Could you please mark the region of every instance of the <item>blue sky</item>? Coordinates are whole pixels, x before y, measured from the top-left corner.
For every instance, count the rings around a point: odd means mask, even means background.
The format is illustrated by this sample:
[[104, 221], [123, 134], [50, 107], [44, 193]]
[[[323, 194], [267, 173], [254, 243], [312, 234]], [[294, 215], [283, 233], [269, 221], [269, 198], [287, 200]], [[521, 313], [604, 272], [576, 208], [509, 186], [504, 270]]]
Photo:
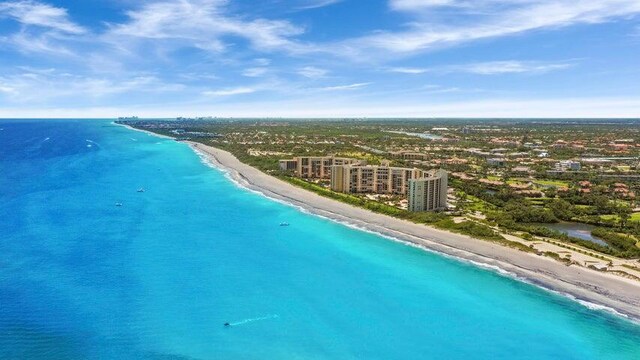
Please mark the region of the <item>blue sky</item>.
[[640, 0], [257, 0], [112, 0], [54, 1], [15, 0], [0, 2], [0, 117], [109, 117], [127, 115], [152, 116], [389, 117], [640, 117]]

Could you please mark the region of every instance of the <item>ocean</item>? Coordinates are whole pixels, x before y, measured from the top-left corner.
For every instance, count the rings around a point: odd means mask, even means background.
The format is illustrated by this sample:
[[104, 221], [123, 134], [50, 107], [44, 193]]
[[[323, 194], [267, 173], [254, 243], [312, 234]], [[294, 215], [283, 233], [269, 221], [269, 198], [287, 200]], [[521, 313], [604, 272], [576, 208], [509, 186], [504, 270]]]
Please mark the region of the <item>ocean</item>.
[[594, 309], [567, 298], [488, 269], [409, 246], [312, 215], [244, 189], [233, 183], [224, 173], [205, 164], [187, 145], [117, 126], [110, 120], [0, 120], [0, 359], [562, 359], [640, 359], [640, 325], [606, 311]]

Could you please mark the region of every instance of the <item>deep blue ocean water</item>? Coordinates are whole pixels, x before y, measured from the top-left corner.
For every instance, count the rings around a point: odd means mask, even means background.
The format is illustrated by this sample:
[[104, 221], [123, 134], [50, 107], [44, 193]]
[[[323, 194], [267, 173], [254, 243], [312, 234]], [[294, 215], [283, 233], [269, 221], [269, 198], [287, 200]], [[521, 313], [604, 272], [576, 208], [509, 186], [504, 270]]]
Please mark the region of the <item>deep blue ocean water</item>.
[[[640, 359], [640, 326], [619, 317], [588, 308], [564, 297], [463, 262], [417, 249], [301, 212], [235, 186], [222, 172], [208, 167], [186, 145], [113, 125], [110, 121], [0, 121], [0, 359], [446, 359]], [[292, 226], [279, 227], [284, 220]]]

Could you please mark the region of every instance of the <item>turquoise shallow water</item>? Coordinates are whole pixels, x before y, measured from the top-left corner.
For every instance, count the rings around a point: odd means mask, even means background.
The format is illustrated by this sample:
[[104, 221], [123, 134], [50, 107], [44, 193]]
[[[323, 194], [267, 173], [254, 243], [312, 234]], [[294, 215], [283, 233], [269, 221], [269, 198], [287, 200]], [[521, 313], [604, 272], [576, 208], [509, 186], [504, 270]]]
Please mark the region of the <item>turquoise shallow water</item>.
[[[219, 171], [208, 167], [185, 145], [115, 126], [108, 121], [0, 121], [0, 359], [414, 359], [437, 358], [484, 359], [640, 359], [640, 326], [607, 313], [591, 310], [566, 298], [457, 260], [416, 249], [315, 217], [237, 187]], [[290, 227], [279, 227], [281, 221], [290, 222]], [[225, 321], [235, 325], [225, 329]]]

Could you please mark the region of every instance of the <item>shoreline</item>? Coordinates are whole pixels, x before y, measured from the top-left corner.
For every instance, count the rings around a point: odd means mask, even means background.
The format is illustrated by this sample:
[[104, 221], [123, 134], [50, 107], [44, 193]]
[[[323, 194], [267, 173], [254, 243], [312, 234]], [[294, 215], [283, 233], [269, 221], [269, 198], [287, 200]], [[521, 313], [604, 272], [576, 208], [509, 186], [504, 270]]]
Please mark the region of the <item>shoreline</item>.
[[147, 134], [153, 136], [165, 139], [171, 140], [175, 140], [175, 138], [168, 136], [152, 132], [147, 130], [135, 128], [135, 127], [126, 124], [118, 123], [117, 121], [113, 121], [110, 123], [117, 126], [121, 126], [130, 130], [139, 132]]
[[620, 315], [634, 321], [640, 321], [640, 282], [573, 265], [567, 266], [550, 258], [528, 253], [464, 235], [449, 232], [376, 213], [327, 198], [294, 186], [241, 162], [229, 152], [199, 143], [184, 140], [194, 152], [203, 156], [215, 167], [226, 172], [234, 182], [241, 186], [275, 200], [290, 204], [314, 215], [320, 216], [361, 230], [375, 233], [389, 239], [468, 262], [480, 267], [489, 268], [514, 278], [570, 298], [591, 309], [598, 309]]

